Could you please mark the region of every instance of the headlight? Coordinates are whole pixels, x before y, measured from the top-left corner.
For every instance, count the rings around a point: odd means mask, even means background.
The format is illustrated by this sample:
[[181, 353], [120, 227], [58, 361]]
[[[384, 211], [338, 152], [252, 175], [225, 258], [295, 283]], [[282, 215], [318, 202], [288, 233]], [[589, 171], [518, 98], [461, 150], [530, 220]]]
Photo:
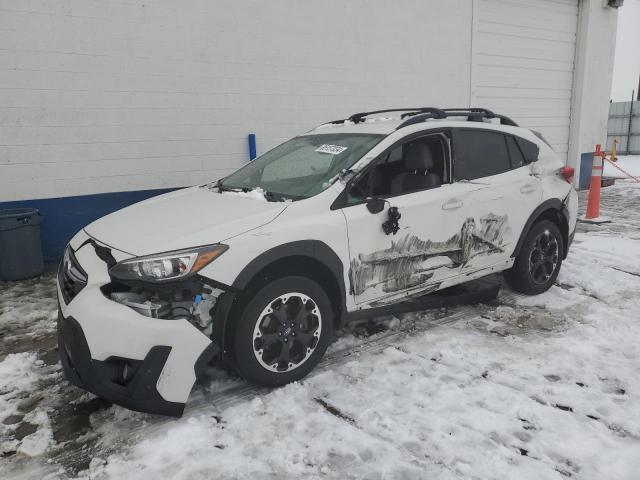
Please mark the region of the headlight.
[[227, 245], [218, 244], [212, 245], [134, 258], [123, 261], [112, 267], [108, 272], [114, 277], [121, 280], [132, 280], [158, 282], [181, 279], [197, 272], [218, 257], [228, 249]]

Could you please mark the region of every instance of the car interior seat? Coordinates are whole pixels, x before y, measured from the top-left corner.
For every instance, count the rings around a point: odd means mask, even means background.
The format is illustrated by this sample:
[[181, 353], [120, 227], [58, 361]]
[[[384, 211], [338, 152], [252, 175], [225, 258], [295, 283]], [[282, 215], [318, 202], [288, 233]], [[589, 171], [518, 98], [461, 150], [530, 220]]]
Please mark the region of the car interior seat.
[[402, 160], [404, 171], [395, 176], [391, 182], [391, 194], [395, 195], [413, 191], [439, 187], [442, 183], [442, 176], [435, 172], [435, 163], [431, 148], [423, 142], [414, 142], [404, 146]]

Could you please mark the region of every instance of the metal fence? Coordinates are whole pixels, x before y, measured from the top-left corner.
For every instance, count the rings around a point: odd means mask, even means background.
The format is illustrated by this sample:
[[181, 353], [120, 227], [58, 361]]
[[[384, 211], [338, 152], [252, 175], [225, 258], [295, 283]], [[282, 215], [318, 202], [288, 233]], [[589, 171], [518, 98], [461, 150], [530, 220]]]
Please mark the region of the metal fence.
[[617, 150], [619, 154], [625, 155], [634, 154], [640, 154], [640, 101], [632, 102], [614, 102], [610, 103], [607, 137], [607, 151], [611, 148], [614, 139], [618, 140]]

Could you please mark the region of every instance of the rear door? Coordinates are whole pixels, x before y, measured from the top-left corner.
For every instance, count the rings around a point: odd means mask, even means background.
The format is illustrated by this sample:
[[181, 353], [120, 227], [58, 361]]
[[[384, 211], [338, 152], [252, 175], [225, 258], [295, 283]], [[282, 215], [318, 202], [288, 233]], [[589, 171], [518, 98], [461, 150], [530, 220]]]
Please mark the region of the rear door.
[[[535, 144], [503, 132], [476, 128], [458, 128], [453, 131], [454, 151], [453, 182], [477, 186], [479, 188], [469, 189], [465, 202], [469, 218], [466, 242], [466, 255], [462, 265], [462, 274], [468, 274], [485, 269], [502, 266], [509, 261], [526, 221], [540, 203], [542, 198], [542, 190], [540, 180], [532, 174], [530, 163], [525, 160], [523, 149], [532, 146], [537, 149]], [[532, 159], [530, 150], [527, 155]]]

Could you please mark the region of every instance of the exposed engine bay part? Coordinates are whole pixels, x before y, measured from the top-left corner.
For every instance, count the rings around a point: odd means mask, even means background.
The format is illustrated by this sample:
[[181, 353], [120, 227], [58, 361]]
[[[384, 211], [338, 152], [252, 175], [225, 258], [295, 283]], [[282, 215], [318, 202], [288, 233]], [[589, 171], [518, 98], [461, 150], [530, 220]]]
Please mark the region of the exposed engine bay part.
[[170, 312], [170, 307], [168, 302], [164, 301], [159, 301], [155, 302], [151, 300], [151, 294], [126, 292], [113, 292], [110, 299], [127, 306], [139, 313], [146, 316], [154, 318], [162, 318]]
[[186, 319], [203, 333], [209, 337], [213, 330], [213, 322], [212, 313], [218, 298], [224, 291], [198, 281], [193, 281], [188, 283], [176, 285], [173, 289], [163, 288], [156, 288], [152, 285], [137, 285], [112, 284], [104, 293], [109, 299], [126, 306], [145, 316], [167, 320]]

